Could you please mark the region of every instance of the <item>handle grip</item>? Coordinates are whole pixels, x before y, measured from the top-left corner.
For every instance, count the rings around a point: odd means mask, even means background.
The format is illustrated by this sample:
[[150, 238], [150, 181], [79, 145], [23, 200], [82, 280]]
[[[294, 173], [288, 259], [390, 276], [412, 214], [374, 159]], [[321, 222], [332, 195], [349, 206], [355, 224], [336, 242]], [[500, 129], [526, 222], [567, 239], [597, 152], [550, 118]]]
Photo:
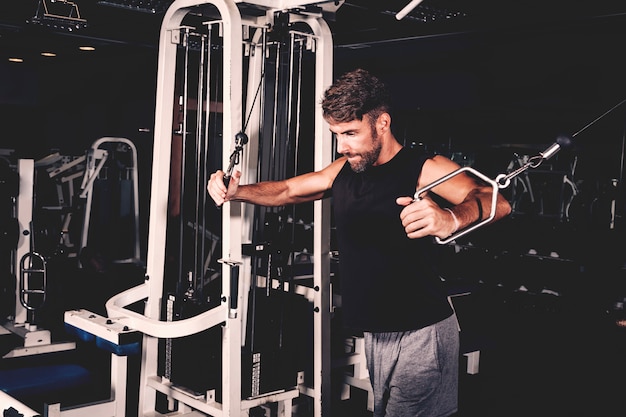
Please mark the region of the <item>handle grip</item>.
[[488, 183], [492, 186], [492, 194], [490, 214], [487, 218], [482, 220], [456, 232], [444, 239], [442, 239], [435, 237], [436, 242], [440, 244], [447, 244], [460, 237], [465, 235], [490, 222], [495, 217], [497, 200], [499, 187], [498, 183], [476, 170], [470, 167], [462, 167], [417, 190], [414, 196], [414, 200], [420, 199], [422, 194], [430, 190], [440, 184], [464, 172], [469, 172]]
[[238, 298], [239, 276], [239, 265], [231, 265], [230, 278], [230, 293], [229, 318], [236, 318], [238, 305]]

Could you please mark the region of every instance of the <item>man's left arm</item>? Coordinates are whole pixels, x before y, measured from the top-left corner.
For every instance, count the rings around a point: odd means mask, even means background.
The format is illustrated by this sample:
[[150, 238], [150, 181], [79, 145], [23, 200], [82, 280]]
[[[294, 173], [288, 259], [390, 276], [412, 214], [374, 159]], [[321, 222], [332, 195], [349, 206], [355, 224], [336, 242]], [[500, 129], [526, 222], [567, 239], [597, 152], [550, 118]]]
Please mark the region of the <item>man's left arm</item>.
[[[464, 172], [454, 176], [438, 185], [433, 187], [431, 191], [450, 203], [450, 207], [442, 208], [426, 195], [422, 198], [415, 201], [406, 197], [402, 197], [397, 200], [398, 204], [406, 206], [401, 213], [401, 219], [409, 238], [418, 238], [430, 235], [444, 239], [455, 233], [487, 218], [491, 215], [492, 200], [494, 191], [492, 187], [483, 185], [476, 179]], [[424, 164], [417, 189], [425, 187], [460, 168], [458, 164], [442, 156], [435, 156]], [[497, 196], [493, 221], [499, 220], [511, 213], [511, 207], [508, 201], [496, 190]]]

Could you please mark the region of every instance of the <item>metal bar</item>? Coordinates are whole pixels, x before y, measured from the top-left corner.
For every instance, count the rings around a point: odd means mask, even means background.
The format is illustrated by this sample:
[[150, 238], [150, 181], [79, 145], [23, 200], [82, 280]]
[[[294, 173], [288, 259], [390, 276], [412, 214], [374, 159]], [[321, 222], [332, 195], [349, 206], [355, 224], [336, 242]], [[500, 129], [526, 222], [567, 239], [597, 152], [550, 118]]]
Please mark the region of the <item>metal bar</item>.
[[465, 172], [470, 172], [492, 186], [492, 196], [489, 216], [485, 219], [479, 222], [473, 224], [453, 234], [447, 238], [441, 239], [435, 236], [435, 240], [440, 244], [447, 244], [460, 237], [465, 235], [478, 228], [492, 221], [495, 216], [499, 185], [496, 181], [491, 179], [473, 168], [467, 166], [458, 169], [446, 175], [422, 188], [417, 190], [414, 196], [415, 199], [421, 198], [422, 194], [430, 190], [440, 184], [452, 178]]
[[[314, 210], [313, 251], [315, 255], [313, 267], [314, 283], [314, 322], [313, 326], [314, 338], [314, 364], [313, 387], [314, 417], [331, 416], [330, 401], [330, 376], [331, 372], [330, 337], [330, 236], [330, 203], [329, 199], [314, 201]], [[322, 19], [309, 16], [293, 15], [293, 21], [301, 21], [309, 25], [314, 35], [318, 37], [315, 58], [315, 92], [314, 97], [322, 97], [325, 89], [332, 83], [333, 71], [333, 46], [332, 35], [326, 22]], [[323, 118], [319, 105], [317, 105], [314, 126], [315, 137], [314, 162], [314, 170], [321, 170], [332, 162], [333, 140]]]
[[183, 261], [184, 223], [184, 213], [185, 209], [184, 198], [186, 183], [185, 163], [186, 164], [188, 128], [187, 129], [189, 98], [188, 94], [189, 84], [189, 54], [190, 50], [189, 45], [189, 27], [184, 27], [183, 37], [184, 55], [183, 74], [182, 99], [183, 119], [181, 137], [181, 156], [180, 177], [179, 200], [179, 234], [178, 273], [178, 281], [182, 280], [185, 275], [183, 270], [184, 266]]

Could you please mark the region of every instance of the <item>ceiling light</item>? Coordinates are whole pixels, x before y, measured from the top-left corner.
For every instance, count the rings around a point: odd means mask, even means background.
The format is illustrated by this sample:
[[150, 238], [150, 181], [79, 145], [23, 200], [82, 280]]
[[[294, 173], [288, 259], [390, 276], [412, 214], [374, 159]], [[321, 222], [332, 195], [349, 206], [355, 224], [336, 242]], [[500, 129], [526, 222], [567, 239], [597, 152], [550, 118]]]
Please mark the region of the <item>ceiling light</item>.
[[81, 46], [78, 48], [82, 51], [95, 51], [95, 47], [91, 46]]
[[11, 62], [18, 63], [22, 63], [23, 61], [23, 59], [22, 58], [12, 57], [8, 59]]
[[78, 6], [74, 3], [67, 0], [39, 0], [35, 14], [30, 22], [55, 29], [70, 31], [87, 27], [87, 21], [81, 17]]
[[45, 57], [56, 57], [56, 53], [50, 52], [42, 52], [41, 55]]

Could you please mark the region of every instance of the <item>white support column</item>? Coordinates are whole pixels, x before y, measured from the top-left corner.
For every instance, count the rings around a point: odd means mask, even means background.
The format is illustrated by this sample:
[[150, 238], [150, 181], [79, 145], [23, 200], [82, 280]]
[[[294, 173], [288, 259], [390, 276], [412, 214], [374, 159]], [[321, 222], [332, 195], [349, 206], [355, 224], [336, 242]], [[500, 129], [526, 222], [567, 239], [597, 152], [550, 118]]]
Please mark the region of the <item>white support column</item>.
[[[193, 0], [176, 0], [169, 8], [164, 17], [160, 33], [156, 99], [151, 202], [146, 274], [149, 290], [144, 314], [149, 319], [159, 319], [164, 282], [164, 263], [168, 206], [171, 150], [175, 86], [177, 48], [180, 41], [180, 29], [182, 20], [192, 8], [208, 2]], [[221, 14], [224, 47], [223, 88], [223, 126], [222, 133], [224, 138], [233, 138], [241, 122], [242, 27], [240, 14], [235, 2], [230, 0], [211, 1]], [[223, 416], [239, 416], [241, 412], [240, 359], [241, 333], [241, 313], [234, 319], [225, 318], [223, 330], [223, 387]], [[150, 387], [149, 381], [157, 374], [158, 356], [158, 339], [144, 334], [139, 399], [140, 416], [153, 414], [156, 403], [156, 390]], [[223, 255], [225, 259], [239, 261], [241, 257], [239, 206], [227, 204], [223, 209], [224, 222], [223, 245]], [[228, 300], [230, 293], [230, 268], [224, 264], [222, 277], [223, 283], [223, 296]], [[229, 149], [225, 147], [224, 153], [226, 159]], [[240, 301], [237, 308], [242, 309]]]
[[[30, 159], [20, 159], [18, 163], [19, 187], [19, 192], [16, 204], [19, 227], [19, 238], [15, 254], [15, 263], [16, 289], [20, 288], [19, 282], [20, 276], [19, 265], [23, 256], [30, 252], [33, 231], [31, 229], [33, 217], [34, 179], [34, 160]], [[20, 299], [20, 291], [16, 290], [16, 295], [14, 325], [21, 325], [26, 323], [27, 317], [27, 312], [26, 308], [22, 306]]]
[[[239, 132], [242, 122], [242, 76], [243, 72], [242, 45], [242, 23], [241, 16], [235, 3], [231, 1], [214, 2], [221, 15], [223, 26], [223, 124], [222, 136], [225, 144], [223, 148], [223, 166], [228, 166], [229, 159], [235, 135]], [[243, 292], [240, 281], [237, 296], [237, 317], [226, 320], [223, 327], [222, 350], [222, 396], [223, 416], [238, 417], [242, 415], [241, 364]], [[226, 203], [222, 210], [222, 256], [226, 261], [241, 263], [242, 225], [241, 204]], [[231, 267], [222, 263], [222, 294], [230, 299]]]
[[[175, 83], [177, 46], [179, 41], [179, 26], [186, 13], [182, 8], [183, 4], [191, 6], [191, 1], [176, 1], [165, 14], [160, 33], [156, 94], [152, 176], [148, 246], [146, 262], [146, 283], [149, 287], [144, 315], [157, 320], [160, 314], [160, 303], [163, 289], [166, 228], [168, 213], [169, 186]], [[158, 361], [158, 339], [144, 334], [142, 345], [142, 355], [140, 377], [138, 413], [142, 416], [154, 411], [156, 406], [156, 390], [150, 388], [147, 382], [149, 378], [157, 373]]]
[[[314, 382], [313, 393], [315, 417], [330, 416], [330, 385], [331, 377], [330, 332], [331, 295], [330, 280], [330, 213], [331, 205], [328, 199], [314, 201], [314, 240], [313, 244], [314, 262], [313, 268], [315, 293], [314, 294]], [[316, 102], [315, 127], [314, 169], [319, 170], [331, 163], [333, 155], [332, 146], [332, 137], [323, 118], [320, 103], [326, 88], [331, 85], [333, 77], [333, 46], [332, 35], [326, 22], [321, 18], [305, 17], [296, 14], [293, 19], [307, 23], [316, 37], [316, 59], [315, 98]]]

